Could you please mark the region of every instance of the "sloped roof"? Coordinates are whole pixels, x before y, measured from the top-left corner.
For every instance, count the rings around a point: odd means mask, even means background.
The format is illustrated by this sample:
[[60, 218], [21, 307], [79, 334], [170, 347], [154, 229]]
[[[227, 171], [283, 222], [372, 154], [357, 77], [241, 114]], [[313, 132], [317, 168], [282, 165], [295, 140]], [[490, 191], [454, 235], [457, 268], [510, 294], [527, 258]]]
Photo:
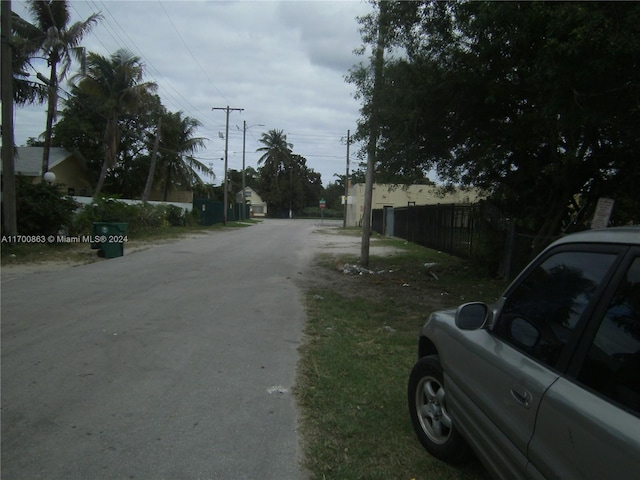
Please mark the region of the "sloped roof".
[[[27, 176], [41, 176], [42, 159], [44, 147], [18, 147], [16, 156], [14, 157], [15, 165], [15, 173]], [[63, 148], [59, 147], [51, 147], [49, 157], [49, 168], [52, 168], [69, 158], [75, 156], [81, 160], [82, 164], [86, 166], [86, 160], [79, 154], [70, 152]], [[2, 171], [0, 164], [0, 172]]]
[[[245, 189], [245, 193], [247, 192], [251, 192], [251, 197], [253, 201], [250, 203], [255, 204], [263, 204], [265, 203], [257, 192], [252, 188], [246, 185]], [[240, 192], [240, 196], [242, 191]]]

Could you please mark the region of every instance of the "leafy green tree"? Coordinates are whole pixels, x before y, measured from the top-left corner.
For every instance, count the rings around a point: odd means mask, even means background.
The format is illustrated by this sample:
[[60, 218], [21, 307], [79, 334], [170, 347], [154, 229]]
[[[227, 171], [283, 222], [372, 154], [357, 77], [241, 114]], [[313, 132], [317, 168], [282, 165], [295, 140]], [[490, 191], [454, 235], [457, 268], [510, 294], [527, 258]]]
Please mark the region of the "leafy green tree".
[[281, 130], [273, 129], [261, 135], [259, 142], [265, 145], [257, 149], [257, 152], [263, 152], [262, 156], [257, 160], [262, 181], [261, 190], [261, 194], [265, 202], [270, 205], [270, 209], [275, 208], [276, 204], [281, 210], [287, 202], [287, 196], [290, 201], [290, 192], [286, 192], [282, 187], [281, 180], [283, 173], [288, 172], [289, 177], [293, 174], [292, 165], [292, 151], [293, 145], [287, 141], [286, 134]]
[[299, 155], [294, 155], [294, 174], [292, 186], [298, 194], [293, 196], [294, 200], [293, 206], [296, 212], [310, 206], [317, 206], [324, 193], [324, 189], [322, 185], [321, 174], [315, 171], [307, 166], [307, 160], [303, 157]]
[[13, 87], [14, 103], [18, 105], [24, 105], [36, 103], [45, 103], [47, 96], [47, 90], [46, 85], [32, 80], [31, 76], [30, 69], [35, 70], [31, 62], [40, 49], [40, 43], [41, 32], [38, 28], [22, 18], [14, 12], [12, 12], [11, 26], [12, 30], [11, 42], [13, 81]]
[[257, 152], [263, 152], [262, 156], [257, 160], [258, 165], [262, 165], [268, 172], [276, 176], [281, 172], [287, 170], [291, 162], [291, 158], [293, 145], [287, 141], [286, 135], [283, 130], [273, 130], [263, 133], [259, 141], [264, 146], [257, 149]]
[[81, 59], [84, 50], [78, 48], [83, 38], [102, 17], [99, 13], [92, 15], [84, 21], [70, 24], [69, 2], [62, 0], [55, 1], [49, 0], [27, 0], [27, 6], [33, 18], [35, 28], [30, 28], [22, 22], [18, 23], [19, 31], [25, 35], [22, 52], [42, 51], [47, 61], [50, 70], [48, 79], [46, 79], [48, 104], [42, 166], [42, 176], [48, 171], [48, 165], [52, 134], [53, 123], [57, 112], [58, 94], [58, 85], [66, 76], [72, 62], [72, 53]]
[[62, 227], [71, 225], [74, 212], [78, 206], [71, 196], [60, 194], [59, 185], [55, 186], [44, 182], [34, 184], [27, 178], [19, 175], [16, 182], [17, 202], [16, 207], [17, 213], [18, 231], [25, 235], [55, 235]]
[[71, 151], [79, 151], [88, 162], [89, 177], [92, 185], [97, 183], [102, 163], [101, 159], [104, 151], [104, 134], [107, 122], [108, 109], [102, 100], [74, 86], [70, 89], [70, 95], [64, 102], [64, 107], [61, 111], [59, 119], [53, 129], [53, 143]]
[[[142, 103], [135, 113], [122, 113], [120, 120], [120, 132], [119, 151], [115, 163], [109, 170], [105, 179], [102, 191], [109, 194], [117, 194], [127, 198], [137, 198], [143, 190], [149, 167], [150, 158], [148, 147], [153, 141], [158, 120], [158, 112], [165, 111], [157, 95], [143, 95], [139, 98]], [[101, 170], [104, 148], [104, 134], [109, 113], [107, 105], [100, 99], [76, 87], [72, 87], [69, 98], [64, 101], [65, 107], [61, 112], [59, 120], [54, 127], [53, 143], [72, 151], [79, 151], [87, 161], [91, 185], [97, 184]]]
[[255, 191], [258, 187], [259, 181], [259, 175], [257, 170], [252, 167], [245, 167], [245, 185], [254, 189]]
[[231, 200], [229, 201], [236, 203], [236, 194], [242, 191], [242, 172], [234, 169], [228, 169], [228, 176], [229, 192]]
[[[476, 186], [490, 191], [505, 213], [542, 240], [562, 231], [581, 227], [589, 217], [599, 196], [616, 198], [616, 222], [637, 221], [637, 196], [632, 186], [640, 180], [637, 160], [640, 147], [640, 71], [636, 65], [640, 54], [640, 4], [620, 2], [396, 2], [389, 5], [392, 27], [385, 42], [394, 54], [385, 62], [382, 86], [377, 170], [387, 177], [396, 176], [410, 181], [435, 168], [440, 177], [452, 183]], [[357, 85], [365, 114], [371, 107], [371, 78], [363, 66], [354, 68], [348, 80]]]
[[158, 120], [158, 111], [163, 109], [158, 96], [143, 94], [140, 99], [142, 104], [135, 113], [126, 113], [121, 116], [120, 125], [120, 134], [119, 151], [114, 166], [110, 168], [104, 183], [104, 191], [121, 195], [125, 198], [139, 198], [144, 190], [149, 168], [150, 160], [149, 146], [153, 141]]
[[87, 69], [85, 74], [79, 75], [78, 88], [89, 95], [93, 96], [95, 100], [103, 102], [107, 110], [107, 116], [104, 137], [104, 158], [95, 192], [95, 196], [101, 192], [109, 169], [115, 165], [118, 156], [120, 139], [120, 119], [123, 114], [135, 112], [144, 104], [142, 100], [157, 89], [157, 85], [152, 82], [143, 82], [143, 65], [139, 57], [126, 50], [120, 49], [108, 58], [92, 52], [87, 55]]
[[342, 198], [345, 194], [345, 187], [344, 183], [345, 177], [344, 175], [336, 175], [337, 178], [334, 182], [330, 182], [324, 189], [323, 196], [326, 202], [326, 208], [330, 209], [335, 210], [343, 209], [345, 207], [342, 204]]
[[263, 199], [267, 202], [269, 211], [281, 216], [287, 211], [290, 218], [295, 211], [299, 211], [319, 200], [322, 193], [322, 186], [320, 174], [307, 167], [305, 158], [300, 155], [292, 153], [293, 145], [287, 141], [286, 136], [282, 130], [271, 130], [263, 135], [259, 141], [264, 145], [256, 151], [264, 153], [258, 160], [260, 180], [259, 192]]

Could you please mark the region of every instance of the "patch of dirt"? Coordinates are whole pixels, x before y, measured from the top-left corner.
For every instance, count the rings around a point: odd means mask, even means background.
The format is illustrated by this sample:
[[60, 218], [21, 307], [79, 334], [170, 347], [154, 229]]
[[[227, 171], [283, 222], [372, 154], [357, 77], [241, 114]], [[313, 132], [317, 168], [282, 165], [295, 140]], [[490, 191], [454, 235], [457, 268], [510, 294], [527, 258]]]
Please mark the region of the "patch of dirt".
[[[459, 300], [444, 289], [436, 271], [438, 267], [432, 268], [414, 266], [392, 270], [376, 268], [374, 260], [370, 269], [362, 269], [357, 265], [361, 252], [361, 236], [345, 234], [340, 228], [316, 230], [322, 238], [321, 246], [317, 247], [315, 259], [307, 272], [299, 278], [299, 284], [304, 289], [334, 289], [346, 296], [376, 299], [386, 299], [401, 304], [410, 304], [424, 309], [425, 314], [435, 309], [440, 309], [459, 304]], [[371, 238], [369, 257], [392, 257], [401, 250], [380, 243], [377, 239]]]
[[[84, 243], [70, 245], [70, 248], [63, 253], [56, 254], [60, 258], [38, 260], [30, 262], [16, 263], [4, 261], [0, 267], [0, 277], [2, 282], [4, 282], [30, 274], [63, 270], [68, 268], [108, 260], [98, 256], [97, 251], [90, 249], [88, 244]], [[129, 254], [145, 250], [169, 243], [178, 241], [181, 238], [173, 238], [153, 241], [133, 241], [125, 244], [125, 253]], [[198, 234], [190, 234], [187, 238], [195, 236]]]
[[[416, 305], [426, 311], [448, 307], [462, 303], [465, 299], [448, 292], [441, 278], [447, 274], [437, 266], [407, 266], [392, 270], [376, 268], [375, 257], [393, 257], [399, 250], [384, 244], [376, 238], [371, 238], [370, 251], [372, 262], [370, 271], [363, 270], [359, 271], [357, 267], [361, 252], [361, 236], [343, 232], [342, 228], [326, 226], [319, 227], [314, 232], [310, 255], [310, 264], [305, 271], [296, 276], [297, 283], [305, 290], [330, 288], [339, 290], [343, 295], [375, 299], [385, 298], [398, 303]], [[57, 271], [83, 264], [107, 260], [97, 256], [96, 250], [90, 250], [87, 245], [78, 244], [77, 249], [71, 249], [69, 258], [17, 264], [3, 263], [0, 269], [2, 282], [39, 272]], [[177, 241], [181, 238], [172, 238], [154, 241], [130, 242], [125, 245], [125, 252], [129, 254]], [[188, 238], [204, 235], [199, 233], [194, 233], [182, 238]]]

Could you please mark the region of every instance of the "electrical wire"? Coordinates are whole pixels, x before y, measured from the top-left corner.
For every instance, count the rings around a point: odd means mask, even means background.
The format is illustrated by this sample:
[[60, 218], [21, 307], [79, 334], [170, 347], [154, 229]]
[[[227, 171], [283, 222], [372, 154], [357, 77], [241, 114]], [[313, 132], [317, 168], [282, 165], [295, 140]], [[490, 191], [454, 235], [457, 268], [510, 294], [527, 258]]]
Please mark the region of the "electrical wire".
[[[119, 22], [107, 2], [100, 0], [87, 0], [84, 4], [95, 11], [103, 12], [103, 18], [100, 23], [104, 28], [105, 32], [119, 48], [125, 48], [132, 51], [141, 57], [148, 68], [145, 72], [150, 80], [159, 85], [162, 78], [163, 94], [176, 106], [190, 117], [196, 120], [209, 132], [224, 131], [225, 125], [216, 124], [212, 125], [209, 118], [204, 121], [192, 113], [199, 110], [177, 89], [172, 84], [148, 58]], [[345, 135], [341, 132], [336, 134], [322, 133], [297, 132], [287, 132], [289, 138], [295, 140], [300, 139], [304, 142], [306, 149], [327, 145], [327, 140], [333, 140], [337, 143], [342, 143]], [[229, 103], [202, 66], [167, 11], [161, 1], [157, 2], [175, 33], [195, 64], [206, 80], [225, 101]], [[344, 159], [342, 156], [317, 153], [301, 155], [306, 158]], [[85, 18], [90, 15], [83, 16], [79, 8], [84, 3], [80, 2], [69, 2], [72, 9], [79, 18]], [[253, 146], [261, 146], [260, 141], [251, 130], [247, 130], [248, 134], [245, 139], [253, 140]], [[229, 130], [229, 138], [238, 141], [242, 136], [242, 131], [239, 127], [237, 131]], [[97, 40], [107, 52], [109, 50], [101, 37], [96, 35]], [[72, 95], [68, 92], [62, 89], [67, 99]], [[150, 134], [146, 129], [140, 129], [140, 133]], [[207, 157], [200, 157], [204, 160], [211, 160]]]

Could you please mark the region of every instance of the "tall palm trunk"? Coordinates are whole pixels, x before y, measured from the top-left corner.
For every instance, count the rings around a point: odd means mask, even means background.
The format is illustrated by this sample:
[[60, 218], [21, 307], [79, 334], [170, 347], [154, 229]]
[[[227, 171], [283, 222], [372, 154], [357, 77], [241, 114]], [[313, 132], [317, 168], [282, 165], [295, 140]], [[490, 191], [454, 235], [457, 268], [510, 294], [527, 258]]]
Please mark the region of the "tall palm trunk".
[[105, 142], [104, 140], [105, 147], [104, 158], [100, 174], [94, 195], [95, 196], [99, 195], [103, 187], [108, 170], [115, 162], [117, 151], [117, 127], [118, 129], [117, 115], [114, 115], [115, 118], [110, 118], [107, 122], [105, 130]]
[[164, 190], [163, 201], [167, 201], [169, 189], [171, 184], [171, 163], [170, 161], [167, 167], [167, 174], [165, 182]]
[[50, 77], [48, 81], [48, 100], [46, 126], [42, 161], [41, 172], [41, 177], [44, 181], [44, 176], [47, 172], [49, 168], [49, 161], [51, 145], [53, 121], [55, 117], [57, 106], [57, 64], [59, 60], [57, 53], [53, 52], [49, 60], [51, 64]]
[[142, 198], [143, 201], [148, 201], [150, 194], [154, 176], [157, 163], [157, 155], [159, 147], [160, 137], [161, 133], [162, 117], [160, 116], [158, 123], [157, 130], [157, 134], [155, 139], [153, 151], [151, 157], [150, 165], [146, 183], [143, 193]]

